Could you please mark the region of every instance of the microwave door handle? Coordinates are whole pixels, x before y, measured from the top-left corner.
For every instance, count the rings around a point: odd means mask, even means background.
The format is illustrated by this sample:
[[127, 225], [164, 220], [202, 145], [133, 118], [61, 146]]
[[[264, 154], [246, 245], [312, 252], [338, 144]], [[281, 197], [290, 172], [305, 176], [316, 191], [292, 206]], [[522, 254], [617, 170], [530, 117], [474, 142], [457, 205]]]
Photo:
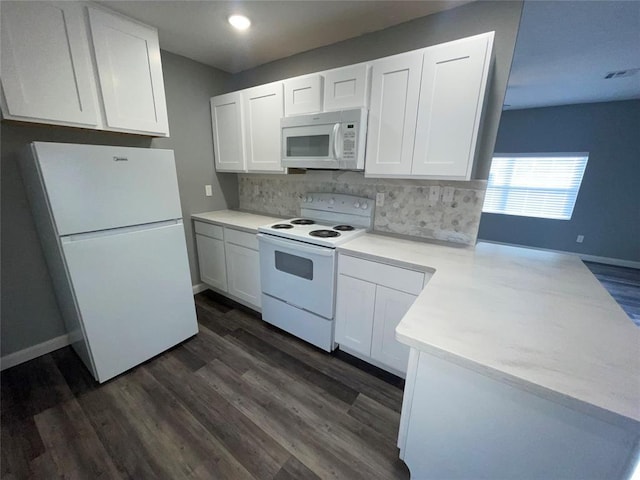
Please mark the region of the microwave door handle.
[[258, 232], [257, 236], [260, 241], [284, 248], [289, 248], [297, 250], [297, 251], [320, 256], [331, 256], [335, 253], [333, 249], [309, 245], [305, 245], [298, 241], [293, 242], [285, 240], [281, 240]]
[[338, 136], [340, 128], [340, 123], [336, 123], [333, 127], [333, 155], [336, 160], [340, 160], [338, 153], [338, 143], [339, 141]]

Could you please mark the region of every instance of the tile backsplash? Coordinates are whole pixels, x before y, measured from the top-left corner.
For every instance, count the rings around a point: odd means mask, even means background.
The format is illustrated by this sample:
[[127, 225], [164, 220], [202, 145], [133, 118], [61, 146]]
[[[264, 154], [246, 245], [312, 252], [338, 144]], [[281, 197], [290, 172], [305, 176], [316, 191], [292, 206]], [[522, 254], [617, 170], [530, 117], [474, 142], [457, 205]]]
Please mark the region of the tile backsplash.
[[[302, 196], [312, 192], [329, 192], [347, 194], [375, 199], [377, 193], [384, 193], [384, 204], [375, 208], [374, 231], [473, 245], [476, 241], [487, 182], [480, 179], [466, 182], [387, 179], [365, 178], [362, 172], [307, 171], [307, 173], [282, 175], [239, 174], [240, 209], [250, 211], [286, 217], [299, 216]], [[453, 200], [444, 202], [442, 198], [443, 187], [454, 187]], [[441, 193], [437, 201], [429, 202], [430, 187], [440, 187]]]

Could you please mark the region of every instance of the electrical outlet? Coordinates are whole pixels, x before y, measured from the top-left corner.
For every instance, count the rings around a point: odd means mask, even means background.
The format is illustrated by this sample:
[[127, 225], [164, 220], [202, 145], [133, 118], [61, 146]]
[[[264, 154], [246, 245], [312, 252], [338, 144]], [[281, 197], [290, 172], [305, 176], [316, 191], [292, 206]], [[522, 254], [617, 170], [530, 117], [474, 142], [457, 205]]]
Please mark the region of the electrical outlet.
[[209, 197], [212, 196], [212, 185], [205, 185], [205, 195]]
[[429, 192], [429, 200], [431, 203], [435, 203], [439, 201], [440, 197], [440, 190], [441, 190], [439, 186], [431, 186]]
[[579, 243], [583, 243], [584, 239], [584, 235], [578, 235], [576, 239], [576, 242]]
[[378, 207], [382, 207], [384, 204], [384, 197], [385, 197], [384, 193], [377, 193], [376, 196], [376, 206]]
[[455, 189], [454, 187], [444, 187], [443, 192], [443, 196], [442, 201], [448, 203], [453, 202], [454, 195]]

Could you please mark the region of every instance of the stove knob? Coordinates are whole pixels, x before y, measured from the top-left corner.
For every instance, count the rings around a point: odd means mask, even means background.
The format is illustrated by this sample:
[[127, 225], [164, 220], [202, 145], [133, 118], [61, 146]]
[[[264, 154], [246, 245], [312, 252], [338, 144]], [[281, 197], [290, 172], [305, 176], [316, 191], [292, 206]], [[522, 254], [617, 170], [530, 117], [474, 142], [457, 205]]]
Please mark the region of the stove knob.
[[307, 202], [313, 202], [313, 197], [309, 196], [307, 198]]
[[355, 202], [354, 205], [355, 208], [359, 208], [360, 207], [360, 203], [359, 202]]
[[333, 198], [332, 198], [329, 200], [329, 204], [332, 205], [336, 204], [335, 203], [335, 199]]
[[368, 209], [368, 203], [363, 203], [361, 206], [362, 209], [364, 210]]

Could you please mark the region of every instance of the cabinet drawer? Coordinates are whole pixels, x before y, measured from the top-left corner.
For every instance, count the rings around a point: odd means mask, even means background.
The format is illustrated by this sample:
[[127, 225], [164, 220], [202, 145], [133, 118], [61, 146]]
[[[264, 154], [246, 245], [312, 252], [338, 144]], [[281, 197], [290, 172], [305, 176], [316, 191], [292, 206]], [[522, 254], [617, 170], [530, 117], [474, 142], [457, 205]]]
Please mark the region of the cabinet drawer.
[[194, 223], [195, 233], [200, 234], [224, 241], [223, 231], [223, 227], [216, 225], [195, 221]]
[[230, 243], [248, 248], [254, 250], [258, 251], [258, 242], [256, 234], [239, 231], [234, 229], [226, 228], [225, 226], [224, 231], [225, 242]]
[[424, 273], [380, 263], [360, 259], [346, 255], [339, 255], [338, 267], [339, 273], [364, 280], [401, 291], [417, 295], [422, 291], [424, 283], [425, 277]]

